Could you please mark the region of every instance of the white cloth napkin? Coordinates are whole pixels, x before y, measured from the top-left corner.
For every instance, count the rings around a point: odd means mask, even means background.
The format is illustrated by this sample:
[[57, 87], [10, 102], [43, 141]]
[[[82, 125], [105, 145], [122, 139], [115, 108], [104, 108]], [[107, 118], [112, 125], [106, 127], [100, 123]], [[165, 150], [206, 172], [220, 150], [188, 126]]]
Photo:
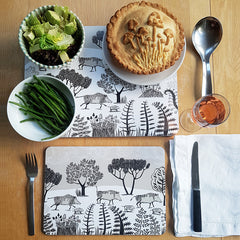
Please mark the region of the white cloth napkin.
[[[171, 166], [173, 174], [172, 197], [173, 202], [174, 230], [177, 237], [191, 236], [200, 237], [217, 237], [233, 235], [240, 235], [240, 135], [235, 134], [231, 135], [205, 135], [175, 136], [174, 140], [170, 140], [170, 156]], [[202, 217], [202, 233], [195, 233], [192, 228], [192, 201], [191, 178], [191, 161], [192, 149], [194, 141], [198, 141], [199, 149], [199, 160], [200, 182]]]

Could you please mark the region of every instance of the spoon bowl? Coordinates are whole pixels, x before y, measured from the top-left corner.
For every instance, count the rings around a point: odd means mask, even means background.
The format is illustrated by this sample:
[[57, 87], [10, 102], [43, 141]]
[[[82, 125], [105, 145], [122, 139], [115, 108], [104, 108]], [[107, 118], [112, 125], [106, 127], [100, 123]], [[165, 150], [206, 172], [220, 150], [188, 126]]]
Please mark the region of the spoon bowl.
[[194, 46], [198, 52], [201, 57], [204, 58], [209, 55], [209, 58], [211, 54], [216, 48], [219, 44], [222, 38], [222, 32], [223, 34], [222, 26], [218, 19], [217, 19], [213, 17], [206, 17], [202, 19], [195, 25], [192, 35], [192, 39]]
[[203, 75], [202, 92], [202, 96], [211, 95], [212, 93], [212, 89], [211, 74], [209, 60], [211, 55], [216, 48], [219, 44], [222, 38], [223, 31], [222, 26], [219, 20], [213, 17], [209, 16], [202, 19], [196, 24], [193, 30], [192, 37], [192, 41], [195, 48], [199, 54], [201, 58], [203, 65]]

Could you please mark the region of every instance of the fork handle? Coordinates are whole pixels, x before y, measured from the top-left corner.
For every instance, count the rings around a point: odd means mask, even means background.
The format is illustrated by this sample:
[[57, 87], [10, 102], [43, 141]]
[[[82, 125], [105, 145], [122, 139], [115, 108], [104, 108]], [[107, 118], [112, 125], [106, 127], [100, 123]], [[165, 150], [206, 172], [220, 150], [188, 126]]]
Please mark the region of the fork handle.
[[29, 186], [29, 193], [28, 210], [28, 231], [29, 235], [34, 235], [34, 205], [34, 182], [30, 177]]

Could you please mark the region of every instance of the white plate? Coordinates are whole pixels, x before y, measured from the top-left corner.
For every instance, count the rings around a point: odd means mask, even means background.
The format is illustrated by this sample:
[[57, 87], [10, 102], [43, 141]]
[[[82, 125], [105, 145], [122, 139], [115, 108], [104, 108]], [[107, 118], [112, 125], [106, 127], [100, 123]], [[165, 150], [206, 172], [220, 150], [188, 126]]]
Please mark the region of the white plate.
[[114, 63], [107, 47], [106, 38], [106, 36], [104, 36], [103, 47], [103, 55], [104, 59], [109, 67], [115, 75], [116, 75], [123, 80], [130, 83], [138, 85], [151, 85], [158, 84], [163, 80], [165, 80], [169, 78], [175, 74], [182, 64], [185, 56], [186, 48], [186, 41], [182, 52], [180, 58], [176, 61], [174, 65], [168, 69], [163, 71], [163, 72], [152, 74], [145, 75], [135, 74], [128, 71], [118, 66]]
[[[19, 107], [13, 104], [9, 103], [9, 101], [18, 102], [19, 104], [20, 100], [15, 95], [22, 91], [24, 87], [25, 83], [33, 81], [33, 77], [30, 77], [22, 81], [14, 88], [9, 97], [7, 104], [7, 115], [10, 123], [16, 132], [25, 138], [29, 140], [40, 142], [42, 142], [43, 137], [44, 138], [49, 137], [49, 134], [42, 129], [37, 123], [31, 121], [23, 122], [25, 123], [20, 123], [20, 121], [26, 119], [26, 115], [21, 111], [20, 112]], [[56, 88], [60, 89], [62, 93], [66, 96], [72, 105], [75, 113], [75, 101], [73, 96], [71, 92], [67, 86], [60, 80], [56, 78], [50, 76], [44, 75], [40, 76], [37, 76], [45, 81], [50, 83], [54, 85]], [[54, 140], [64, 135], [70, 128], [73, 123], [75, 114], [74, 114], [72, 122], [70, 124], [66, 130], [59, 135], [53, 138], [45, 140], [43, 141], [49, 141]]]

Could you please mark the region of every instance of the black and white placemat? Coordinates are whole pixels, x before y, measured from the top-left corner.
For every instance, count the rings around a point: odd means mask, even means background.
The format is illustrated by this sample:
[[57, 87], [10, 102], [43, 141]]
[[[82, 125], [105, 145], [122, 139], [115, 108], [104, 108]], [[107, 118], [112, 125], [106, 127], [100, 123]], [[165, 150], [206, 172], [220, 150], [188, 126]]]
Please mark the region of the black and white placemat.
[[43, 207], [44, 205], [43, 223], [43, 230], [45, 234], [50, 235], [160, 235], [164, 233], [166, 228], [165, 187], [165, 154], [163, 148], [158, 147], [59, 147], [47, 147], [45, 158], [44, 186]]
[[58, 69], [52, 69], [40, 68], [25, 57], [25, 78], [29, 77], [35, 74], [49, 74], [59, 78], [72, 90], [76, 99], [77, 107], [77, 115], [73, 126], [65, 137], [120, 137], [143, 136], [170, 136], [176, 134], [179, 128], [178, 113], [177, 73], [169, 78], [161, 80], [159, 84], [155, 85], [141, 85], [136, 85], [124, 81], [114, 74], [106, 64], [104, 60], [102, 48], [105, 26], [85, 26], [86, 40], [81, 56], [66, 67]]

